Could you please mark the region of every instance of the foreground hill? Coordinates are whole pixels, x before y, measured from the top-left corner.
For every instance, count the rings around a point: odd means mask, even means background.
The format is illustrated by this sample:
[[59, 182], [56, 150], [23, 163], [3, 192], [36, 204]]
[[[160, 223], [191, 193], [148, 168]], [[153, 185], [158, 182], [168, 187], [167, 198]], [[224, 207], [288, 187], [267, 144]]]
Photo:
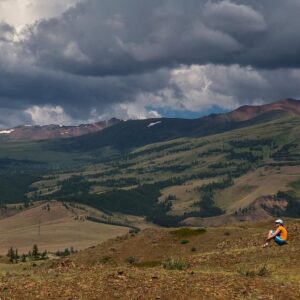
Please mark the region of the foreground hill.
[[273, 224], [268, 222], [252, 224], [235, 225], [228, 227], [197, 229], [147, 229], [135, 235], [131, 234], [117, 239], [108, 241], [96, 247], [78, 253], [62, 260], [47, 263], [39, 267], [21, 264], [19, 269], [9, 275], [0, 274], [0, 296], [5, 299], [149, 299], [254, 299], [299, 299], [300, 295], [299, 286], [299, 272], [300, 262], [298, 258], [300, 247], [298, 236], [300, 232], [299, 222], [295, 220], [287, 220], [287, 226], [289, 233], [289, 243], [282, 247], [271, 244], [266, 250], [261, 247], [267, 229], [272, 228]]

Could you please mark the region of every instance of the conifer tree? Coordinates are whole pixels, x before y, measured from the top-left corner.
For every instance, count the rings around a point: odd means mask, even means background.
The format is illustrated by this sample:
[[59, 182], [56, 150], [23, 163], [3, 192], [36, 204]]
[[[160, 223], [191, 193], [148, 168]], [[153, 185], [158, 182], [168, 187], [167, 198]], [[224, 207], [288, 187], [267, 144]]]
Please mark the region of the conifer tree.
[[69, 256], [70, 254], [70, 252], [68, 248], [67, 247], [64, 251], [64, 256]]
[[33, 260], [34, 258], [35, 260], [39, 258], [39, 254], [38, 247], [35, 243], [33, 246], [32, 253]]
[[10, 247], [7, 254], [7, 257], [9, 257], [9, 260], [12, 264], [15, 258], [15, 252], [13, 248], [14, 247]]

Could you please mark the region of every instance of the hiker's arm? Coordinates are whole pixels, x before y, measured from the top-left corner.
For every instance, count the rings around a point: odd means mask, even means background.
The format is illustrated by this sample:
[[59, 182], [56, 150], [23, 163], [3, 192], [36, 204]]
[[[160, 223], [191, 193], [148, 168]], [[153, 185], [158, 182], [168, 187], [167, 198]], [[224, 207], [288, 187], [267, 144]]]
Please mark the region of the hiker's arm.
[[280, 233], [280, 229], [277, 229], [274, 234], [273, 234], [266, 240], [271, 240], [272, 239]]

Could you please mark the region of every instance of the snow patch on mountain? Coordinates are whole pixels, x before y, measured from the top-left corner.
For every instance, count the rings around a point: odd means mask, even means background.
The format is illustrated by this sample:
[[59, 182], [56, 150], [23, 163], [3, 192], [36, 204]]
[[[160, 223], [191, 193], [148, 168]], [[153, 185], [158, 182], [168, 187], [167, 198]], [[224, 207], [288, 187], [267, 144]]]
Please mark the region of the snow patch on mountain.
[[149, 127], [147, 128], [152, 127], [156, 125], [162, 123], [161, 121], [157, 121], [159, 122], [151, 123], [146, 127]]
[[10, 129], [8, 130], [4, 130], [0, 131], [0, 134], [9, 134], [15, 131], [14, 129]]

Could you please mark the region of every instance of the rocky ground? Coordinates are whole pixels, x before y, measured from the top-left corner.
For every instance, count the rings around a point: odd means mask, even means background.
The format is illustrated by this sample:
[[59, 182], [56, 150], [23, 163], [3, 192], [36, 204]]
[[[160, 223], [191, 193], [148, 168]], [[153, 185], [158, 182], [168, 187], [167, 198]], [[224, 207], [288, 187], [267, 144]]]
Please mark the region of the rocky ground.
[[0, 277], [0, 299], [103, 299], [286, 299], [300, 299], [300, 262], [299, 258], [300, 248], [300, 223], [290, 220], [287, 225], [289, 232], [289, 243], [281, 248], [272, 243], [267, 249], [261, 247], [265, 231], [273, 225], [269, 223], [263, 223], [252, 225], [246, 224], [220, 228], [209, 228], [204, 231], [198, 231], [170, 229], [147, 229], [137, 234], [129, 235], [103, 243], [102, 245], [85, 250], [67, 258], [57, 261], [50, 261], [41, 266], [21, 265], [19, 272], [3, 273]]

